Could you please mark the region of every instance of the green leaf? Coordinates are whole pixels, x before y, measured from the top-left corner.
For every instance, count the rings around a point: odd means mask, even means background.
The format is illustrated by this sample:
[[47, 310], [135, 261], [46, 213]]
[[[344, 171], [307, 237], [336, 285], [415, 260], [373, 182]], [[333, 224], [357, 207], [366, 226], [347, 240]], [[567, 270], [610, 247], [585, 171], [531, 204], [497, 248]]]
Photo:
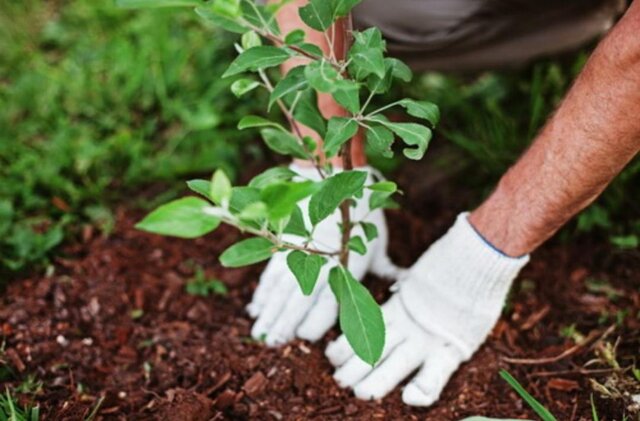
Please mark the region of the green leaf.
[[280, 35], [280, 31], [273, 11], [268, 7], [256, 4], [255, 0], [242, 0], [241, 5], [243, 18], [253, 26], [264, 30], [275, 35]]
[[220, 257], [220, 261], [223, 266], [229, 268], [235, 268], [245, 266], [263, 261], [269, 259], [276, 250], [274, 245], [269, 241], [263, 238], [251, 238], [239, 242], [233, 245], [224, 251]]
[[385, 341], [385, 327], [381, 309], [366, 288], [359, 283], [344, 267], [335, 267], [330, 271], [329, 283], [340, 305], [339, 315], [340, 327], [356, 354], [364, 361], [372, 366], [380, 359]]
[[416, 123], [394, 123], [375, 118], [376, 120], [399, 136], [407, 145], [416, 146], [416, 148], [405, 148], [403, 151], [404, 155], [410, 159], [417, 160], [422, 159], [432, 137], [432, 133], [430, 129]]
[[324, 54], [321, 48], [318, 46], [314, 44], [310, 43], [303, 43], [297, 46], [297, 47], [306, 53], [311, 55], [312, 56], [316, 56], [319, 58], [323, 56]]
[[379, 94], [386, 93], [390, 88], [392, 86], [393, 78], [397, 78], [406, 81], [410, 81], [412, 77], [411, 70], [403, 63], [396, 59], [386, 58], [384, 59], [385, 67], [385, 76], [382, 78], [375, 74], [371, 74], [367, 79], [366, 83], [370, 91]]
[[311, 63], [304, 68], [305, 76], [311, 87], [320, 92], [330, 93], [335, 91], [337, 81], [342, 80], [342, 78], [334, 67], [326, 60], [322, 59]]
[[374, 210], [380, 208], [386, 208], [388, 209], [397, 207], [397, 205], [391, 198], [391, 196], [394, 193], [378, 191], [374, 191], [371, 195], [369, 201], [369, 206], [370, 210]]
[[316, 284], [322, 267], [327, 261], [324, 257], [318, 255], [303, 253], [305, 252], [295, 250], [288, 254], [287, 259], [287, 264], [289, 268], [294, 275], [299, 284], [304, 295], [308, 296], [311, 295]]
[[437, 125], [440, 118], [440, 113], [439, 109], [437, 105], [430, 102], [424, 101], [418, 101], [410, 99], [404, 99], [398, 102], [398, 104], [407, 109], [407, 113], [415, 117], [427, 120], [431, 123], [432, 127], [435, 127]]
[[303, 90], [308, 87], [308, 83], [304, 74], [304, 66], [297, 66], [289, 71], [279, 83], [275, 87], [270, 95], [268, 107], [270, 109], [277, 100], [289, 94]]
[[349, 52], [349, 57], [351, 60], [349, 67], [349, 73], [358, 80], [363, 80], [370, 75], [375, 75], [381, 79], [385, 78], [387, 70], [385, 63], [383, 54], [386, 47], [379, 29], [372, 27], [363, 32], [354, 32], [354, 42]]
[[249, 115], [242, 118], [238, 124], [238, 129], [242, 130], [250, 128], [265, 127], [273, 127], [278, 129], [283, 132], [288, 132], [285, 128], [279, 124], [271, 121], [262, 117], [253, 115]]
[[249, 186], [261, 189], [269, 185], [285, 181], [289, 181], [298, 174], [287, 167], [279, 167], [271, 168], [256, 176], [249, 182]]
[[211, 207], [207, 202], [199, 198], [193, 197], [186, 197], [170, 202], [159, 207], [148, 215], [136, 225], [137, 229], [158, 234], [178, 237], [183, 238], [196, 238], [209, 233], [216, 229], [220, 223], [219, 219], [207, 214], [205, 210]]
[[306, 35], [303, 29], [295, 29], [286, 35], [284, 40], [286, 44], [291, 45], [297, 45], [303, 43], [305, 39]]
[[232, 186], [230, 181], [226, 175], [223, 170], [219, 169], [213, 175], [211, 184], [210, 189], [210, 196], [213, 202], [220, 206], [224, 208], [228, 208], [230, 197], [231, 199]]
[[267, 218], [268, 212], [266, 204], [262, 202], [258, 201], [249, 204], [239, 213], [238, 217], [243, 220], [251, 221], [255, 221], [262, 220]]
[[338, 154], [342, 145], [354, 136], [355, 136], [358, 130], [358, 124], [354, 119], [342, 117], [332, 117], [329, 121], [325, 141], [323, 146], [327, 157], [329, 158]]
[[255, 71], [280, 65], [292, 56], [287, 50], [272, 46], [258, 46], [246, 50], [239, 55], [230, 65], [226, 71], [222, 76], [224, 78], [238, 74], [247, 71]]
[[539, 402], [525, 390], [515, 378], [505, 370], [501, 370], [500, 375], [527, 403], [540, 417], [544, 421], [557, 421], [557, 419]]
[[232, 188], [231, 197], [230, 201], [229, 206], [230, 211], [237, 214], [240, 213], [248, 206], [259, 201], [260, 201], [260, 190], [256, 188], [252, 187], [242, 186]]
[[393, 132], [381, 125], [371, 125], [366, 132], [366, 140], [373, 150], [379, 153], [384, 157], [389, 158], [393, 157], [393, 151], [390, 149], [394, 141], [394, 137]]
[[[312, 89], [308, 89], [302, 92], [298, 99], [296, 107], [294, 111], [294, 116], [295, 120], [312, 129], [322, 137], [325, 137], [326, 129], [325, 121], [318, 109], [316, 92]], [[287, 102], [291, 105], [290, 101]]]
[[195, 10], [198, 15], [207, 21], [228, 31], [241, 34], [248, 30], [241, 24], [240, 24], [237, 18], [231, 18], [224, 15], [219, 14], [212, 10], [212, 7], [209, 5], [205, 5], [207, 6], [197, 7]]
[[313, 29], [324, 32], [331, 26], [334, 20], [334, 12], [332, 6], [332, 1], [328, 0], [310, 0], [307, 5], [299, 9], [299, 15], [304, 23]]
[[129, 8], [148, 8], [171, 7], [195, 7], [199, 6], [203, 4], [203, 2], [198, 0], [116, 0], [116, 4], [118, 7]]
[[334, 16], [337, 17], [342, 17], [348, 15], [354, 7], [363, 0], [328, 0], [332, 3]]
[[334, 21], [339, 17], [346, 16], [354, 6], [358, 4], [362, 0], [311, 0], [307, 5], [299, 10], [300, 16], [304, 23], [310, 27], [319, 31], [324, 31], [329, 28]]
[[373, 191], [386, 192], [391, 193], [395, 193], [397, 190], [397, 185], [395, 182], [389, 181], [381, 181], [368, 186], [366, 187], [369, 189]]
[[311, 195], [320, 188], [321, 183], [316, 183], [309, 181], [303, 182], [286, 182], [270, 185], [263, 189], [261, 193], [261, 200], [267, 204], [270, 220], [275, 221], [282, 219], [291, 215], [297, 203], [301, 200]]
[[211, 201], [210, 193], [211, 189], [211, 185], [210, 181], [206, 180], [197, 179], [193, 180], [187, 181], [188, 188], [197, 193], [201, 195]]
[[336, 69], [327, 61], [323, 59], [313, 62], [305, 67], [304, 72], [306, 78], [310, 86], [317, 91], [327, 93], [331, 93], [336, 101], [352, 113], [358, 112], [360, 107], [359, 90], [359, 85], [352, 81], [343, 79]]
[[412, 71], [406, 64], [399, 60], [394, 58], [385, 58], [385, 64], [387, 68], [391, 70], [391, 74], [393, 78], [399, 79], [405, 82], [410, 82], [413, 77]]
[[231, 85], [231, 90], [234, 95], [239, 98], [240, 97], [260, 86], [260, 83], [254, 80], [248, 79], [240, 79], [236, 81]]
[[295, 205], [290, 217], [289, 221], [285, 228], [283, 232], [287, 234], [291, 234], [305, 238], [308, 238], [310, 234], [306, 228], [303, 215], [301, 210], [299, 206]]
[[239, 18], [242, 14], [240, 5], [242, 1], [238, 0], [214, 0], [211, 4], [211, 8], [213, 12], [221, 16], [232, 18]]
[[242, 35], [241, 42], [243, 49], [247, 50], [251, 48], [260, 46], [262, 45], [262, 41], [259, 35], [254, 31], [248, 31]]
[[358, 113], [360, 110], [360, 99], [359, 95], [360, 91], [360, 86], [354, 82], [346, 80], [338, 80], [335, 84], [332, 94], [333, 98], [341, 105], [350, 112], [354, 114]]
[[370, 242], [378, 237], [378, 230], [376, 225], [372, 223], [366, 222], [359, 222], [362, 227], [365, 234], [366, 239]]
[[352, 197], [360, 191], [361, 191], [367, 178], [367, 173], [360, 171], [346, 171], [337, 174], [327, 179], [322, 183], [322, 187], [312, 196], [309, 205], [309, 214], [312, 225], [316, 225], [334, 212], [343, 201]]
[[267, 128], [269, 129], [264, 129], [260, 132], [264, 140], [268, 147], [279, 154], [290, 155], [297, 158], [304, 159], [308, 158], [307, 154], [304, 149], [298, 141], [297, 138], [290, 133], [277, 129]]
[[360, 236], [353, 236], [355, 237], [351, 237], [348, 243], [348, 248], [353, 251], [361, 255], [365, 255], [367, 251], [367, 248], [363, 240]]

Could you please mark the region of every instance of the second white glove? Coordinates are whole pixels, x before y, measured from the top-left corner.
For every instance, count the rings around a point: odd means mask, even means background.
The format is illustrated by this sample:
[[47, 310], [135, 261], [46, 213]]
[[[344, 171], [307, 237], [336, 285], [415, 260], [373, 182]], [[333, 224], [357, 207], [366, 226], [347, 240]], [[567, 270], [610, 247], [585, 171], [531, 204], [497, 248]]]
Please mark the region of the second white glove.
[[406, 404], [417, 406], [429, 406], [438, 399], [443, 388], [461, 363], [469, 359], [484, 341], [498, 319], [511, 283], [521, 269], [528, 261], [528, 256], [509, 258], [493, 248], [479, 235], [467, 220], [467, 214], [461, 214], [447, 234], [431, 246], [407, 273], [399, 285], [398, 290], [383, 307], [386, 329], [386, 342], [380, 362], [373, 368], [356, 357], [343, 335], [327, 347], [326, 354], [332, 364], [337, 367], [334, 377], [341, 386], [353, 388], [356, 397], [363, 399], [376, 399], [385, 396], [416, 369], [421, 369], [404, 389], [402, 397]]

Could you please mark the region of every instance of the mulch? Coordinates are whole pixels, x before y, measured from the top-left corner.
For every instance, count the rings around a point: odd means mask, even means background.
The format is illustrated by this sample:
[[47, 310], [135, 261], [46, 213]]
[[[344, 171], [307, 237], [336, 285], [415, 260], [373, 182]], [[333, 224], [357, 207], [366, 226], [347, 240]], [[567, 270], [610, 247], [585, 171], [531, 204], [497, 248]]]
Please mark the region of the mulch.
[[[339, 335], [335, 329], [320, 343], [295, 342], [272, 350], [250, 338], [251, 321], [244, 310], [263, 266], [229, 270], [221, 267], [216, 256], [239, 237], [233, 229], [224, 226], [209, 236], [191, 242], [141, 233], [132, 226], [144, 213], [124, 206], [118, 209], [115, 232], [106, 238], [87, 228], [82, 239], [66, 247], [52, 274], [33, 276], [11, 282], [0, 298], [0, 329], [5, 342], [0, 358], [13, 374], [4, 384], [16, 386], [29, 374], [44, 382], [43, 390], [31, 397], [40, 405], [44, 420], [82, 420], [95, 410], [95, 419], [184, 420], [258, 419], [263, 420], [417, 420], [452, 421], [473, 415], [537, 419], [534, 413], [498, 375], [499, 369], [506, 369], [561, 420], [591, 420], [591, 395], [603, 420], [636, 419], [631, 395], [640, 393], [640, 384], [628, 372], [640, 351], [640, 257], [637, 251], [622, 252], [594, 237], [580, 236], [570, 243], [556, 239], [537, 251], [513, 288], [505, 313], [482, 349], [454, 375], [437, 404], [430, 408], [410, 408], [401, 403], [399, 389], [380, 402], [363, 402], [337, 387], [331, 376], [332, 368], [322, 354], [327, 341]], [[463, 199], [444, 189], [430, 195], [410, 187], [405, 196], [415, 199], [404, 210], [387, 212], [391, 236], [390, 253], [396, 263], [409, 266], [453, 221]], [[185, 292], [185, 285], [194, 275], [196, 266], [203, 268], [207, 276], [225, 282], [228, 295], [194, 296]], [[388, 297], [388, 283], [371, 277], [365, 280], [378, 300]], [[562, 331], [569, 327], [591, 339], [604, 338], [580, 347]], [[615, 358], [621, 368], [613, 369], [608, 345], [615, 346]], [[414, 175], [409, 171], [400, 177], [403, 188]], [[508, 358], [530, 359], [534, 361], [509, 362]]]

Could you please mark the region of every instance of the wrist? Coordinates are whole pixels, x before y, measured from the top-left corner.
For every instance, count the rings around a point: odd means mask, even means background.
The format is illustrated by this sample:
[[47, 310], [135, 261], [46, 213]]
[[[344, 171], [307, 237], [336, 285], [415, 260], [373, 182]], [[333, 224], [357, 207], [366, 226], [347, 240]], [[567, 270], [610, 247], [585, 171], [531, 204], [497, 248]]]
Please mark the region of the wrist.
[[475, 230], [479, 237], [492, 247], [507, 256], [512, 257], [522, 256], [533, 251], [539, 244], [531, 235], [534, 231], [526, 227], [528, 210], [517, 207], [519, 200], [515, 199], [515, 194], [506, 184], [507, 174], [490, 197], [468, 216], [469, 223]]

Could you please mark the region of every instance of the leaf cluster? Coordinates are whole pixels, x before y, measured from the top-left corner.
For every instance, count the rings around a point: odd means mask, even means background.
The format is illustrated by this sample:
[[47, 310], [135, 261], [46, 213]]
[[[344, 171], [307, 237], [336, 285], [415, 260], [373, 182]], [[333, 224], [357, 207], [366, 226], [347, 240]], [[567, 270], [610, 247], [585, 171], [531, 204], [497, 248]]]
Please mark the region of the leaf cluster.
[[[377, 237], [377, 226], [365, 221], [351, 221], [349, 208], [368, 190], [370, 211], [392, 205], [397, 186], [392, 182], [368, 182], [367, 173], [346, 167], [338, 172], [323, 159], [339, 155], [360, 129], [370, 146], [389, 158], [393, 155], [392, 146], [397, 137], [404, 143], [403, 154], [410, 159], [422, 159], [439, 118], [438, 107], [429, 102], [406, 98], [376, 109], [370, 105], [373, 97], [388, 92], [394, 80], [409, 81], [412, 75], [408, 67], [397, 59], [385, 57], [386, 45], [378, 28], [353, 33], [353, 43], [344, 58], [336, 57], [332, 28], [358, 4], [360, 0], [312, 0], [299, 10], [300, 19], [309, 27], [324, 33], [331, 48], [327, 54], [305, 38], [305, 32], [299, 29], [283, 35], [274, 16], [283, 3], [260, 6], [249, 0], [215, 0], [204, 3], [196, 1], [157, 0], [152, 5], [177, 5], [196, 6], [196, 12], [203, 18], [228, 30], [242, 35], [236, 47], [238, 55], [223, 74], [223, 78], [233, 77], [232, 92], [240, 98], [257, 89], [265, 89], [269, 95], [268, 108], [278, 107], [293, 130], [262, 116], [248, 115], [240, 120], [238, 129], [258, 129], [266, 145], [276, 153], [310, 161], [319, 175], [315, 180], [306, 179], [288, 168], [275, 167], [257, 176], [246, 186], [233, 186], [224, 172], [219, 169], [210, 180], [191, 180], [187, 185], [201, 197], [186, 197], [161, 206], [139, 223], [138, 228], [152, 232], [186, 238], [195, 238], [212, 232], [222, 223], [229, 224], [252, 236], [233, 245], [222, 253], [220, 260], [224, 266], [233, 268], [266, 261], [276, 253], [287, 253], [286, 263], [307, 296], [313, 293], [323, 267], [329, 265], [328, 281], [340, 307], [340, 326], [358, 356], [372, 365], [379, 360], [384, 344], [385, 333], [381, 310], [366, 288], [361, 285], [348, 270], [349, 252], [366, 254], [369, 243]], [[320, 223], [339, 210], [342, 216], [343, 241], [339, 249], [332, 250], [314, 243], [314, 236]], [[319, 111], [316, 98], [318, 93], [330, 94], [348, 112], [348, 116], [325, 119]], [[271, 81], [267, 71], [293, 58], [305, 58], [305, 64], [292, 69], [276, 83]], [[415, 121], [391, 121], [382, 113], [394, 107], [403, 108]], [[309, 126], [324, 140], [319, 147], [313, 138], [301, 136], [298, 124]], [[351, 234], [352, 228], [361, 225], [366, 238]], [[140, 5], [144, 0], [120, 0], [124, 4]], [[300, 202], [305, 199], [309, 201], [304, 214]], [[301, 241], [290, 242], [292, 236]]]

